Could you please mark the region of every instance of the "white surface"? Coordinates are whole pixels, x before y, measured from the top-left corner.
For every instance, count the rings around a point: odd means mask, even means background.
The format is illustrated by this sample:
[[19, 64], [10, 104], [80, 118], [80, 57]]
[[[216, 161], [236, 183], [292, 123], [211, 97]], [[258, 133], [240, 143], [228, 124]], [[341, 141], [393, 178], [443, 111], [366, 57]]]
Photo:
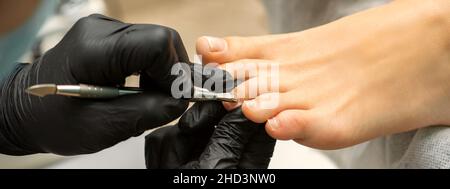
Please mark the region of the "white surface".
[[300, 145], [292, 141], [278, 141], [276, 145], [274, 155], [269, 168], [274, 169], [337, 169], [336, 165], [329, 159], [319, 151]]

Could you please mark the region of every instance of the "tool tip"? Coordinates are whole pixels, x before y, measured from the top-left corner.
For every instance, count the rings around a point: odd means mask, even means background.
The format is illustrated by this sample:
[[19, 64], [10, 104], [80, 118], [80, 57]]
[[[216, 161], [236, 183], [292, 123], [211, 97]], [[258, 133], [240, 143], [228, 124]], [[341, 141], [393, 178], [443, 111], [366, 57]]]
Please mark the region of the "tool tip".
[[40, 85], [35, 85], [30, 87], [27, 89], [26, 90], [27, 93], [35, 96], [44, 97], [48, 95], [56, 94], [57, 90], [57, 86], [54, 84], [38, 84]]

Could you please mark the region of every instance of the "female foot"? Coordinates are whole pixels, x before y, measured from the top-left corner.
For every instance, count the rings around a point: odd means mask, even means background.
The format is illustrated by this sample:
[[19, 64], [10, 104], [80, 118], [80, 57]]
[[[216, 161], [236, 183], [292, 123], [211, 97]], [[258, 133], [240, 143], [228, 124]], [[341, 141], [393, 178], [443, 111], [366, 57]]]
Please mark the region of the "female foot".
[[[333, 149], [350, 146], [380, 136], [417, 129], [431, 125], [443, 124], [450, 125], [450, 27], [449, 2], [444, 0], [433, 1], [396, 1], [387, 5], [362, 12], [320, 27], [297, 33], [244, 38], [240, 37], [219, 38], [203, 37], [198, 40], [197, 51], [202, 56], [205, 63], [215, 62], [245, 82], [236, 88], [237, 93], [244, 91], [245, 97], [252, 100], [243, 102], [243, 113], [250, 119], [256, 122], [266, 122], [266, 130], [273, 138], [285, 140], [292, 139], [299, 143], [312, 147], [324, 149]], [[251, 87], [262, 88], [276, 78], [279, 82], [279, 87], [260, 90], [252, 96], [248, 91]], [[277, 77], [270, 74], [274, 66], [279, 70]], [[258, 68], [256, 73], [254, 66], [246, 66], [255, 63]], [[243, 71], [248, 73], [244, 75], [236, 74]]]

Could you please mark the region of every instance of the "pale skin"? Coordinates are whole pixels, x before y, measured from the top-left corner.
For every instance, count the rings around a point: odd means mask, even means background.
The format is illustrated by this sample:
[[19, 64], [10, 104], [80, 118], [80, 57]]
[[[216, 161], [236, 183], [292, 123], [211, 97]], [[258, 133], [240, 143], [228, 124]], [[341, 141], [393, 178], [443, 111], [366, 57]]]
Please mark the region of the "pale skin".
[[[399, 0], [386, 5], [361, 12], [322, 26], [305, 31], [294, 33], [253, 37], [228, 37], [223, 39], [207, 37], [198, 38], [197, 52], [203, 56], [204, 63], [214, 62], [219, 63], [222, 68], [234, 73], [233, 64], [255, 63], [262, 64], [276, 64], [280, 66], [279, 91], [265, 90], [254, 96], [246, 95], [247, 100], [242, 105], [245, 116], [256, 122], [266, 122], [267, 133], [276, 139], [293, 140], [304, 145], [321, 149], [335, 149], [351, 146], [378, 137], [436, 125], [450, 125], [450, 0]], [[237, 89], [261, 85], [260, 81], [265, 79], [264, 67], [256, 74], [239, 78], [247, 81]], [[259, 107], [265, 96], [280, 94], [278, 107], [268, 109]], [[235, 104], [225, 104], [230, 109]]]

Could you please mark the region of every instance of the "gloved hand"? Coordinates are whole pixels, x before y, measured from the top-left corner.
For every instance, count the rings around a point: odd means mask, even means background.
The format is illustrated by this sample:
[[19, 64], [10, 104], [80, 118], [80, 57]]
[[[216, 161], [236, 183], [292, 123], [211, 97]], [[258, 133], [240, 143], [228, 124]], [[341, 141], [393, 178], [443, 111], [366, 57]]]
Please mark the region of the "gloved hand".
[[266, 134], [264, 124], [260, 124], [254, 123], [245, 118], [240, 108], [234, 110], [229, 113], [225, 110], [220, 102], [204, 102], [202, 103], [196, 103], [180, 120], [178, 125], [161, 128], [153, 132], [146, 136], [145, 156], [147, 168], [164, 168], [168, 169], [179, 168], [223, 169], [236, 168], [249, 168], [258, 169], [267, 168], [273, 153], [275, 141]]
[[[0, 153], [19, 155], [48, 152], [63, 155], [69, 155], [93, 153], [114, 145], [133, 136], [139, 135], [145, 131], [165, 124], [175, 119], [183, 113], [188, 106], [188, 102], [170, 97], [170, 91], [171, 83], [179, 76], [171, 74], [172, 65], [179, 62], [189, 63], [188, 57], [180, 37], [175, 30], [158, 25], [128, 24], [100, 15], [92, 15], [78, 21], [66, 35], [61, 42], [32, 64], [22, 64], [7, 78], [2, 81], [0, 113]], [[25, 93], [25, 89], [32, 85], [45, 83], [66, 84], [90, 84], [102, 86], [122, 86], [125, 82], [125, 78], [134, 73], [140, 73], [140, 87], [146, 90], [144, 94], [126, 96], [109, 100], [90, 100], [56, 96], [49, 96], [42, 98], [31, 96]], [[185, 74], [182, 79], [191, 80]]]

